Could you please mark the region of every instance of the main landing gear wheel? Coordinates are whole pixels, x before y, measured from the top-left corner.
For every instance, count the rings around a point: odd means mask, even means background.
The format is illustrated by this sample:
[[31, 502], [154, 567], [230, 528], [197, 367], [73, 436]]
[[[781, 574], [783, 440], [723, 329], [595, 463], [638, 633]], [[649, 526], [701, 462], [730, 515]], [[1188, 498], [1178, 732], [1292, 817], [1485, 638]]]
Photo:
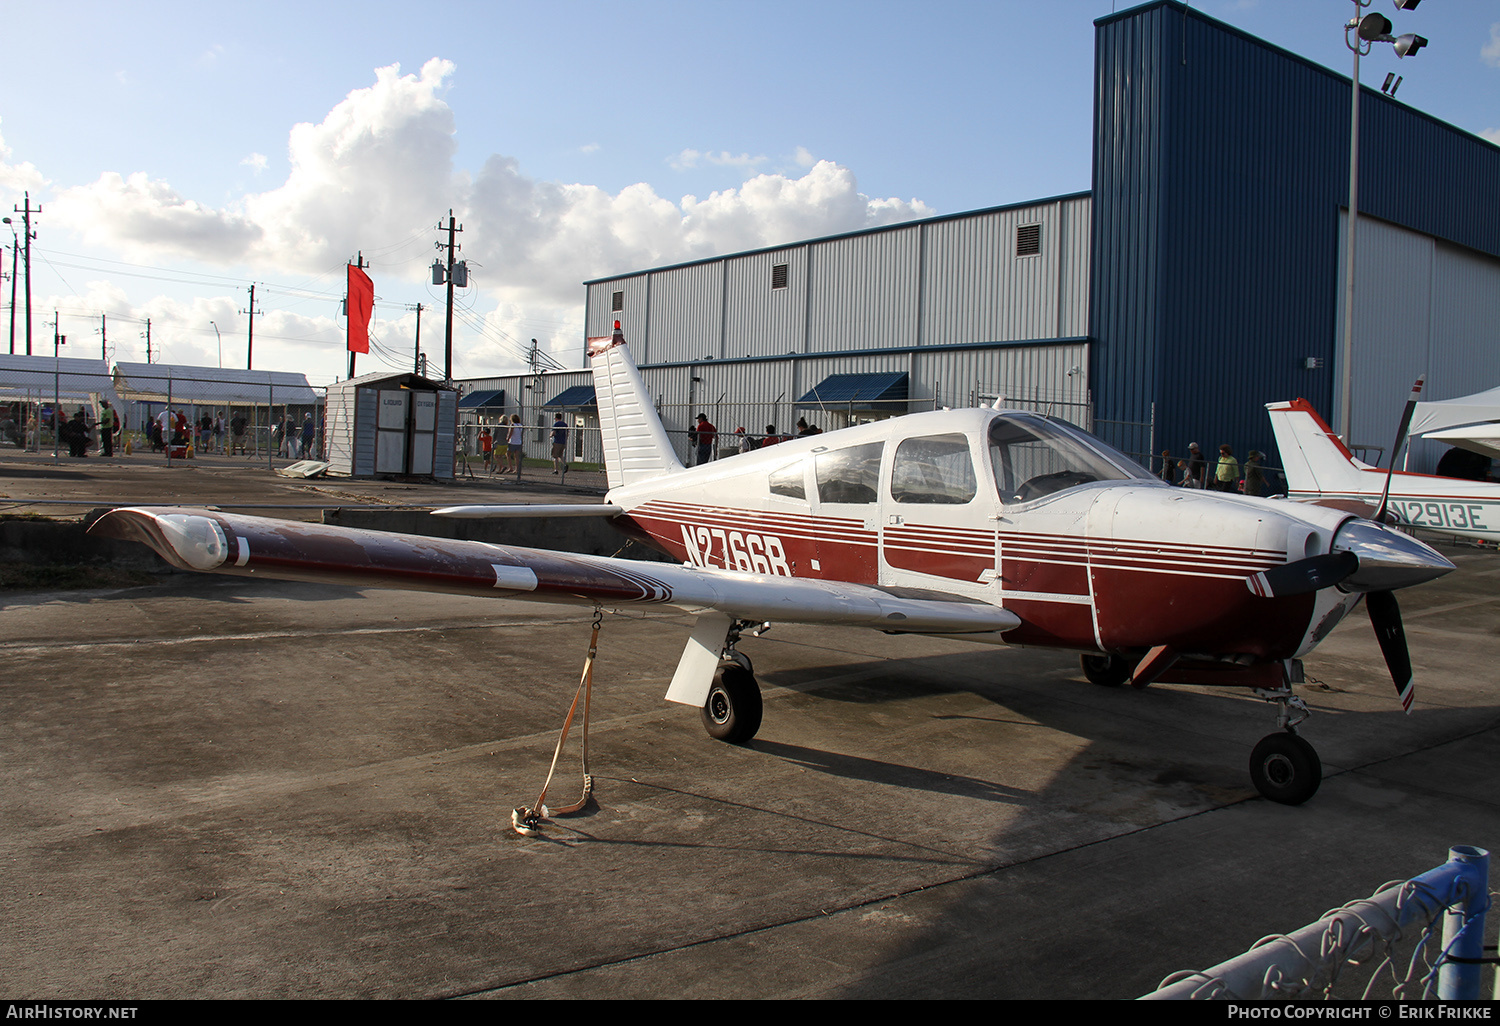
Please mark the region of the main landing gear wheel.
[[1285, 731], [1266, 736], [1255, 747], [1251, 755], [1249, 767], [1252, 782], [1261, 795], [1273, 801], [1288, 805], [1301, 805], [1315, 794], [1321, 784], [1321, 763], [1313, 747], [1298, 735]]
[[1119, 687], [1130, 680], [1132, 669], [1125, 659], [1116, 655], [1101, 655], [1083, 654], [1080, 658], [1083, 673], [1090, 682], [1104, 687]]
[[762, 722], [763, 704], [759, 687], [752, 673], [736, 662], [726, 661], [717, 670], [705, 705], [701, 711], [702, 722], [707, 733], [713, 738], [733, 744], [743, 744], [754, 737]]

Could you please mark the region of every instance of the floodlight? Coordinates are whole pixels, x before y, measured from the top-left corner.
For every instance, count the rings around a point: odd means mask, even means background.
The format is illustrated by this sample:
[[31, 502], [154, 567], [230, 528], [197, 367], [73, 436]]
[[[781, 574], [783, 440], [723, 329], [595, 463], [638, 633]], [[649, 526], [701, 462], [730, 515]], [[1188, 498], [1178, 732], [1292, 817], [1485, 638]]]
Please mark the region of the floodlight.
[[1357, 34], [1359, 38], [1368, 41], [1389, 41], [1391, 37], [1392, 23], [1383, 15], [1376, 13], [1367, 14], [1359, 23]]
[[1394, 49], [1399, 59], [1409, 55], [1415, 55], [1420, 49], [1428, 44], [1428, 40], [1424, 37], [1416, 34], [1404, 34], [1395, 40]]
[[1395, 6], [1401, 10], [1415, 10], [1422, 0], [1395, 0]]

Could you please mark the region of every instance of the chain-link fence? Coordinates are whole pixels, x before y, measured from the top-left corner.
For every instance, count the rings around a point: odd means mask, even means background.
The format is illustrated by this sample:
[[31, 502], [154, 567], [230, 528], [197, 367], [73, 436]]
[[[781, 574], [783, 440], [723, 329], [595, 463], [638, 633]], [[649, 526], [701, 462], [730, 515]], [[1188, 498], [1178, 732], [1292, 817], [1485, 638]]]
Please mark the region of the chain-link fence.
[[[0, 441], [38, 454], [50, 452], [78, 455], [95, 452], [159, 454], [168, 459], [214, 454], [258, 458], [320, 456], [323, 451], [323, 399], [314, 389], [270, 382], [260, 383], [228, 378], [133, 374], [127, 387], [119, 387], [102, 375], [58, 371], [51, 382], [30, 384], [0, 376]], [[113, 433], [108, 445], [100, 425], [106, 402], [113, 411]]]
[[1486, 913], [1491, 902], [1488, 887], [1488, 851], [1468, 846], [1455, 846], [1447, 863], [1409, 880], [1388, 883], [1371, 896], [1334, 909], [1314, 923], [1289, 933], [1267, 936], [1245, 953], [1205, 970], [1172, 974], [1148, 1000], [1260, 1000], [1315, 999], [1474, 1000], [1480, 996], [1480, 967], [1494, 960], [1482, 956]]

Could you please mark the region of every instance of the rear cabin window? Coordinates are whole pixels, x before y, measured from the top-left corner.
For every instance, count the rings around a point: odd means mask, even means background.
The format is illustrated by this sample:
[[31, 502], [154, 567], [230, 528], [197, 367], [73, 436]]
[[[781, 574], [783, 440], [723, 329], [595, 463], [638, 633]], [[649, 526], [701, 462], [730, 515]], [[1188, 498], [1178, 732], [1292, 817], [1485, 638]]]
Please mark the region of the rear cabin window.
[[803, 459], [772, 472], [769, 476], [769, 489], [771, 494], [805, 500], [805, 472]]
[[868, 504], [876, 502], [880, 465], [884, 443], [877, 442], [817, 454], [814, 459], [819, 501], [825, 503]]
[[966, 435], [958, 433], [909, 438], [899, 443], [894, 460], [891, 487], [892, 498], [898, 503], [917, 504], [967, 504], [977, 494], [977, 480]]

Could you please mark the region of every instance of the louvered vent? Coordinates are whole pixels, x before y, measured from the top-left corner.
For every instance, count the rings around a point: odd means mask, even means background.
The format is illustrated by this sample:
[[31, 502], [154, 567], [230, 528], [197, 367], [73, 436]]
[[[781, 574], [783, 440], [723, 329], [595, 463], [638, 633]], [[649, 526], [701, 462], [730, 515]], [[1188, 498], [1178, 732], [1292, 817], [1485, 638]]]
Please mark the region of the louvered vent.
[[1016, 256], [1022, 256], [1039, 255], [1041, 251], [1040, 244], [1041, 224], [1027, 224], [1017, 226]]
[[788, 284], [788, 264], [783, 263], [773, 265], [771, 277], [771, 286], [773, 290], [786, 288]]
[[612, 296], [612, 312], [618, 312], [623, 311], [624, 299], [624, 295], [622, 291], [620, 292], [614, 292]]

